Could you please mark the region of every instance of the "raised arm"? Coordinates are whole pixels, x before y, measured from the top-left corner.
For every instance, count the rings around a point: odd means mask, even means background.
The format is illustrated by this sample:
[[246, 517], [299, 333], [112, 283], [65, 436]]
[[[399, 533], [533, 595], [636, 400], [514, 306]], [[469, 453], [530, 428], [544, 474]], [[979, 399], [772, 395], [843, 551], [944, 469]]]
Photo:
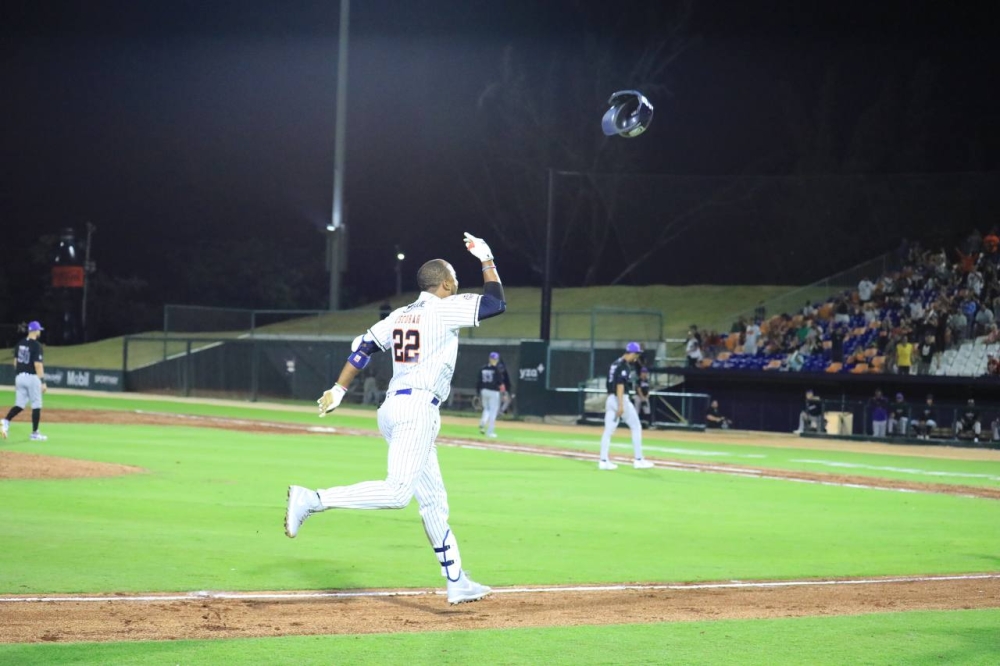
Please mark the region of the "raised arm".
[[484, 283], [483, 296], [480, 302], [478, 317], [480, 321], [503, 313], [506, 309], [505, 294], [497, 270], [493, 255], [488, 245], [482, 239], [465, 232], [465, 243], [468, 251], [481, 261]]

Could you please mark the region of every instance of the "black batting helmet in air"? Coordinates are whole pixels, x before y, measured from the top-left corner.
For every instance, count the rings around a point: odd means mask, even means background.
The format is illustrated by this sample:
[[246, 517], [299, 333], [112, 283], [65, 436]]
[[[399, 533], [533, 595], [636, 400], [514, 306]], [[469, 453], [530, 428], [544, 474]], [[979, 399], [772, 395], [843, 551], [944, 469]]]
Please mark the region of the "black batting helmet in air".
[[614, 93], [609, 100], [610, 107], [604, 115], [602, 121], [602, 129], [605, 135], [610, 136], [617, 135], [627, 138], [633, 138], [644, 132], [650, 124], [653, 114], [653, 107], [647, 99], [640, 92], [633, 90], [625, 90]]

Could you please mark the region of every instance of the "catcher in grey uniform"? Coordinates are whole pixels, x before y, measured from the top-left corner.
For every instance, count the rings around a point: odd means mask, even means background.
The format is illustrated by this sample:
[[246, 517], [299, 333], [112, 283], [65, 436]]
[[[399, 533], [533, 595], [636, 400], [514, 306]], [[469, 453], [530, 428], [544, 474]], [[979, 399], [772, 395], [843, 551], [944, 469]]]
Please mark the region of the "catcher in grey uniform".
[[0, 434], [5, 440], [8, 436], [10, 420], [14, 419], [30, 401], [32, 408], [32, 432], [29, 439], [42, 442], [48, 438], [38, 431], [41, 417], [42, 403], [42, 395], [46, 389], [44, 378], [43, 353], [42, 345], [38, 342], [38, 338], [44, 329], [38, 321], [31, 321], [28, 325], [27, 336], [14, 348], [15, 382], [15, 404], [0, 423]]

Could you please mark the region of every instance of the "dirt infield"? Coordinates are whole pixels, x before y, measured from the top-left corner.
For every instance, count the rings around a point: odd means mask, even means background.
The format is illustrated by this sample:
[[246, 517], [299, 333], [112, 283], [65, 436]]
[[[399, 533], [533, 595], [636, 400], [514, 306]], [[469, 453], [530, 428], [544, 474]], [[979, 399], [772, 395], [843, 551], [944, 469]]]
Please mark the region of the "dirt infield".
[[[452, 606], [435, 590], [325, 592], [321, 593], [242, 593], [228, 598], [214, 593], [133, 595], [110, 594], [107, 599], [0, 597], [0, 643], [149, 640], [404, 632], [685, 621], [736, 618], [763, 618], [853, 614], [924, 609], [1000, 608], [1000, 573], [976, 576], [911, 578], [894, 580], [857, 580], [621, 586], [598, 588], [503, 589], [480, 603]], [[47, 409], [46, 421], [168, 426], [192, 425], [271, 434], [378, 435], [371, 431], [240, 420], [115, 411], [79, 411]], [[651, 456], [659, 466], [702, 472], [761, 476], [919, 492], [950, 493], [1000, 499], [997, 489], [897, 481], [868, 477], [780, 471], [743, 466], [697, 463]], [[32, 454], [0, 450], [0, 479], [51, 479], [145, 473], [139, 468], [42, 456], [42, 445]], [[711, 441], [843, 451], [858, 445], [757, 434], [650, 433], [647, 441]], [[862, 444], [864, 451], [903, 455], [986, 460], [1000, 459], [1000, 452], [940, 447], [903, 447]], [[444, 437], [442, 445], [488, 447], [519, 454], [593, 459], [593, 453]], [[594, 428], [545, 425], [545, 429], [594, 438]], [[538, 429], [536, 424], [504, 423], [504, 429]]]

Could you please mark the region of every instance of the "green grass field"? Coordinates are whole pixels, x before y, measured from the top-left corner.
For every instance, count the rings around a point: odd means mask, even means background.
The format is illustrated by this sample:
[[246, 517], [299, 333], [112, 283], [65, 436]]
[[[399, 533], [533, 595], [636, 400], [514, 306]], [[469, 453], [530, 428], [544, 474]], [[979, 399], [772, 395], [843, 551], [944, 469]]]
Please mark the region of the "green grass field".
[[[415, 505], [396, 512], [330, 512], [311, 518], [293, 542], [280, 529], [288, 483], [324, 487], [385, 476], [385, 444], [379, 438], [360, 436], [270, 435], [201, 428], [48, 423], [42, 428], [51, 438], [43, 446], [28, 442], [24, 416], [16, 420], [2, 449], [140, 466], [148, 473], [90, 480], [0, 480], [0, 594], [221, 590], [293, 590], [439, 586], [441, 578], [430, 557]], [[467, 566], [492, 586], [971, 573], [1000, 571], [1000, 502], [966, 497], [907, 493], [659, 469], [599, 474], [589, 462], [444, 446], [438, 451], [448, 487], [453, 521]], [[562, 664], [601, 663], [879, 664], [994, 663], [1000, 651], [1000, 609], [812, 618], [413, 634], [100, 644], [0, 644], [0, 664], [181, 663]], [[646, 438], [648, 455], [682, 460], [721, 461], [771, 468], [823, 471], [974, 486], [1000, 486], [1000, 461], [977, 462], [741, 445], [723, 441], [673, 441], [659, 432]], [[132, 409], [374, 429], [374, 414], [353, 412], [318, 421], [309, 405], [300, 409], [54, 393], [47, 396], [47, 409]], [[598, 437], [575, 437], [542, 427], [501, 432], [504, 440], [596, 452]], [[477, 433], [474, 419], [446, 422], [441, 435], [469, 437]]]

